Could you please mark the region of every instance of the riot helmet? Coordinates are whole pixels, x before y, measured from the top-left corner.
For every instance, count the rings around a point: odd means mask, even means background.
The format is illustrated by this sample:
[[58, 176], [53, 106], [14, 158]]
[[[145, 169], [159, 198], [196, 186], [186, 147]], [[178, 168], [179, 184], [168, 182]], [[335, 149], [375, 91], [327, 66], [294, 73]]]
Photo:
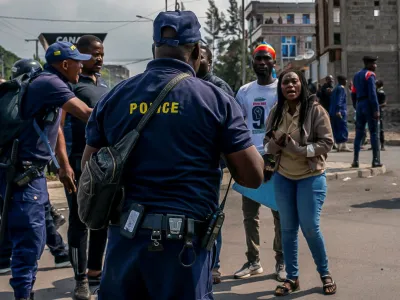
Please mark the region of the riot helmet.
[[13, 79], [24, 74], [28, 74], [40, 68], [42, 71], [43, 69], [41, 65], [38, 61], [31, 59], [21, 59], [14, 63], [14, 64], [11, 69], [12, 75], [11, 74], [11, 79]]

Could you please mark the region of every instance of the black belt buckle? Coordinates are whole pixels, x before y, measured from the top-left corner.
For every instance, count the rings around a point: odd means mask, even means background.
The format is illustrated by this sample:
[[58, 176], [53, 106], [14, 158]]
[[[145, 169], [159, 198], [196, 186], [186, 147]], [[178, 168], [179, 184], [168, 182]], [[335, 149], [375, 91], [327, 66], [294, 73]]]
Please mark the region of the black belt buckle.
[[166, 234], [167, 240], [182, 240], [184, 235], [183, 235], [185, 228], [185, 216], [183, 215], [177, 215], [167, 214], [166, 217]]

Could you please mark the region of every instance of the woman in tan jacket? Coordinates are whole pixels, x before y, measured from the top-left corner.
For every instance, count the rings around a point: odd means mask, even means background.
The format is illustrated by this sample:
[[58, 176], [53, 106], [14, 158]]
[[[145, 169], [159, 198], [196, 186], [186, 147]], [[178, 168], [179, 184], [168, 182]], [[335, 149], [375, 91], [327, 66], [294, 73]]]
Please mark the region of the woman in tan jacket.
[[275, 169], [274, 181], [276, 198], [281, 220], [282, 240], [287, 276], [287, 280], [275, 290], [275, 296], [283, 296], [299, 290], [298, 251], [298, 230], [300, 226], [310, 249], [322, 281], [324, 294], [334, 294], [336, 290], [336, 285], [329, 271], [328, 262], [324, 241], [320, 228], [320, 215], [327, 191], [325, 168], [325, 160], [334, 143], [329, 117], [325, 110], [315, 100], [315, 95], [309, 95], [306, 81], [302, 73], [291, 70], [282, 73], [279, 78], [278, 87], [278, 102], [271, 112], [267, 121], [266, 135], [264, 143], [267, 155], [274, 157]]

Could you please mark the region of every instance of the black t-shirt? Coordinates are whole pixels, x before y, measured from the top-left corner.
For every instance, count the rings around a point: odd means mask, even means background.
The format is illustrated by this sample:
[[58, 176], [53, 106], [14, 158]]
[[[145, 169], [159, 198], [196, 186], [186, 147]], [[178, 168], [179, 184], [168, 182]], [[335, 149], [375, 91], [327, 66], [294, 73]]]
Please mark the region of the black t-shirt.
[[[90, 108], [94, 108], [97, 103], [101, 98], [104, 95], [109, 92], [109, 89], [105, 82], [102, 78], [98, 77], [96, 83], [89, 77], [81, 75], [77, 84], [71, 85], [72, 90], [76, 96], [78, 98], [87, 104]], [[70, 115], [68, 117], [66, 122], [70, 122], [71, 126], [72, 135], [71, 136], [71, 155], [82, 155], [86, 144], [85, 131], [86, 123]]]

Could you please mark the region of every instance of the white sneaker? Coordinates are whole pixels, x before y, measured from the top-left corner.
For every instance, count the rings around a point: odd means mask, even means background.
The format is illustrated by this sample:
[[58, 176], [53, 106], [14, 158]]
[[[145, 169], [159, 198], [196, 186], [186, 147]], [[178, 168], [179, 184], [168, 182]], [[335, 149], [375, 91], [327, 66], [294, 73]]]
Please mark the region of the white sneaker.
[[237, 279], [242, 279], [250, 277], [250, 276], [259, 274], [263, 273], [263, 269], [260, 262], [258, 261], [254, 262], [248, 262], [243, 265], [243, 267], [234, 274], [234, 278]]
[[0, 274], [5, 274], [11, 271], [11, 268], [9, 267], [5, 268], [0, 269]]

